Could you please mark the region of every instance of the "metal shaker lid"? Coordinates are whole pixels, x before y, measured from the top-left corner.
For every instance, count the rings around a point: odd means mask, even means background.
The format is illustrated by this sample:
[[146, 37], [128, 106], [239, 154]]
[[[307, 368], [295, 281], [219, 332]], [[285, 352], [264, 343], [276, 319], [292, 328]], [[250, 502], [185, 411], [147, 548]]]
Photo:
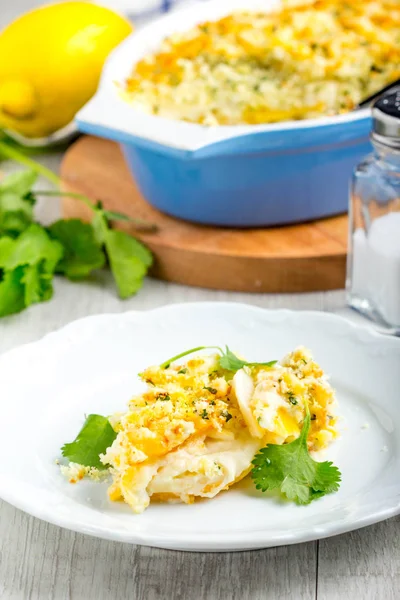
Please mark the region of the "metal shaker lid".
[[372, 130], [372, 140], [384, 145], [394, 148], [400, 149], [400, 87], [397, 87], [380, 97], [374, 104], [372, 108], [373, 127]]

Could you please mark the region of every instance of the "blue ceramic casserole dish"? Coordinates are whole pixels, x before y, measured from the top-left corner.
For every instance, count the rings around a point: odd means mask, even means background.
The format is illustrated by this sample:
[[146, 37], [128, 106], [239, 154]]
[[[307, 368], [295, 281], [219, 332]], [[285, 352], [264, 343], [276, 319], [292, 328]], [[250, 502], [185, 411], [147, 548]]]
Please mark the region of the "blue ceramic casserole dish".
[[318, 219], [347, 211], [347, 190], [352, 168], [369, 149], [370, 113], [368, 109], [339, 116], [266, 125], [206, 127], [140, 113], [123, 100], [115, 82], [123, 82], [131, 71], [133, 64], [149, 53], [157, 49], [161, 40], [175, 31], [183, 31], [204, 20], [216, 19], [236, 9], [272, 7], [279, 3], [271, 1], [209, 0], [185, 8], [154, 21], [129, 37], [112, 53], [105, 66], [98, 92], [78, 114], [76, 123], [82, 132], [111, 139], [120, 143], [133, 177], [147, 201], [160, 210], [173, 216], [204, 224], [239, 227], [277, 225]]

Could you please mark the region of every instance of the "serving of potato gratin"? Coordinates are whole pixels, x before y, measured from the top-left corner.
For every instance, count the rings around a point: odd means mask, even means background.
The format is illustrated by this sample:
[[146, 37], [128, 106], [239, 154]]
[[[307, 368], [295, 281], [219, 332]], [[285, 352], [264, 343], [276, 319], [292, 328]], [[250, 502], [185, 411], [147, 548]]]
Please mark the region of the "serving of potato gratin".
[[123, 96], [135, 108], [154, 115], [206, 125], [260, 124], [338, 114], [351, 110], [363, 99], [400, 77], [400, 3], [394, 0], [353, 0], [347, 3], [340, 0], [306, 0], [302, 2], [283, 2], [281, 8], [269, 13], [251, 12], [237, 12], [214, 22], [202, 23], [188, 31], [172, 35], [163, 41], [158, 52], [144, 58], [136, 64], [124, 87]]
[[[248, 363], [227, 349], [204, 354], [189, 351], [162, 365], [148, 368], [139, 375], [148, 388], [129, 402], [128, 411], [108, 418], [91, 414], [75, 441], [63, 447], [63, 454], [71, 463], [60, 468], [73, 484], [85, 475], [99, 477], [102, 467], [113, 476], [108, 496], [114, 501], [123, 500], [137, 513], [144, 511], [152, 500], [192, 503], [196, 498], [212, 498], [246, 476], [251, 471], [256, 487], [263, 490], [278, 489], [288, 498], [304, 504], [339, 487], [340, 474], [331, 463], [317, 463], [307, 453], [324, 449], [337, 435], [337, 419], [335, 394], [326, 377], [307, 349], [299, 347], [279, 362]], [[298, 464], [283, 454], [295, 450]]]

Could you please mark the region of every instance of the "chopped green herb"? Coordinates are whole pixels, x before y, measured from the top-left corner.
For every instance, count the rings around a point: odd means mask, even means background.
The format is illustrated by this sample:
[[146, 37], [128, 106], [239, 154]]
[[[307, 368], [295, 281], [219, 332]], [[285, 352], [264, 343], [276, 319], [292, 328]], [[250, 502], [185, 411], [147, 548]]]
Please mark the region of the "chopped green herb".
[[228, 422], [232, 419], [232, 415], [227, 411], [223, 411], [222, 413], [221, 411], [221, 416], [223, 416], [224, 417], [226, 422]]
[[206, 409], [203, 409], [201, 413], [200, 412], [200, 417], [206, 420], [209, 420], [209, 417]]
[[297, 405], [298, 403], [298, 402], [293, 392], [292, 391], [288, 391], [287, 394], [289, 402], [293, 405]]
[[206, 386], [203, 388], [208, 391], [212, 394], [214, 394], [214, 395], [218, 393], [218, 390], [214, 388]]
[[215, 399], [211, 400], [209, 404], [212, 406], [215, 406], [216, 404], [215, 400], [213, 400]]
[[167, 401], [171, 400], [171, 399], [169, 394], [165, 392], [162, 392], [156, 395], [156, 400]]
[[183, 368], [179, 370], [178, 373], [179, 374], [187, 374], [188, 370], [187, 368]]

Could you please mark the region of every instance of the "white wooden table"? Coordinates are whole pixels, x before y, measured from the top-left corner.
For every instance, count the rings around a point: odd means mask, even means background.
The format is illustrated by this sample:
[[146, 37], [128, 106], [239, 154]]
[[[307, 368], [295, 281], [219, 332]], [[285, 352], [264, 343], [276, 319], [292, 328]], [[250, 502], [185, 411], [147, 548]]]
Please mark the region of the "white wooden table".
[[[79, 599], [112, 600], [231, 600], [315, 600], [397, 600], [400, 596], [400, 517], [368, 528], [322, 541], [251, 552], [224, 554], [199, 554], [160, 550], [103, 541], [67, 531], [32, 518], [0, 500], [0, 599], [11, 600]], [[148, 280], [138, 296], [127, 301], [118, 301], [108, 273], [104, 273], [95, 282], [75, 284], [58, 279], [55, 286], [55, 296], [50, 302], [35, 306], [21, 314], [0, 320], [0, 353], [19, 345], [36, 339], [76, 318], [97, 313], [143, 310], [170, 303], [206, 300], [242, 301], [270, 308], [280, 307], [336, 311], [344, 307], [344, 291], [299, 295], [251, 295], [202, 290]], [[23, 10], [38, 4], [37, 0], [13, 0], [0, 6], [0, 26]], [[52, 198], [38, 206], [39, 217], [45, 221], [55, 219], [59, 206]], [[48, 166], [58, 168], [59, 156], [44, 159]], [[9, 172], [15, 166], [3, 163], [1, 169]]]

